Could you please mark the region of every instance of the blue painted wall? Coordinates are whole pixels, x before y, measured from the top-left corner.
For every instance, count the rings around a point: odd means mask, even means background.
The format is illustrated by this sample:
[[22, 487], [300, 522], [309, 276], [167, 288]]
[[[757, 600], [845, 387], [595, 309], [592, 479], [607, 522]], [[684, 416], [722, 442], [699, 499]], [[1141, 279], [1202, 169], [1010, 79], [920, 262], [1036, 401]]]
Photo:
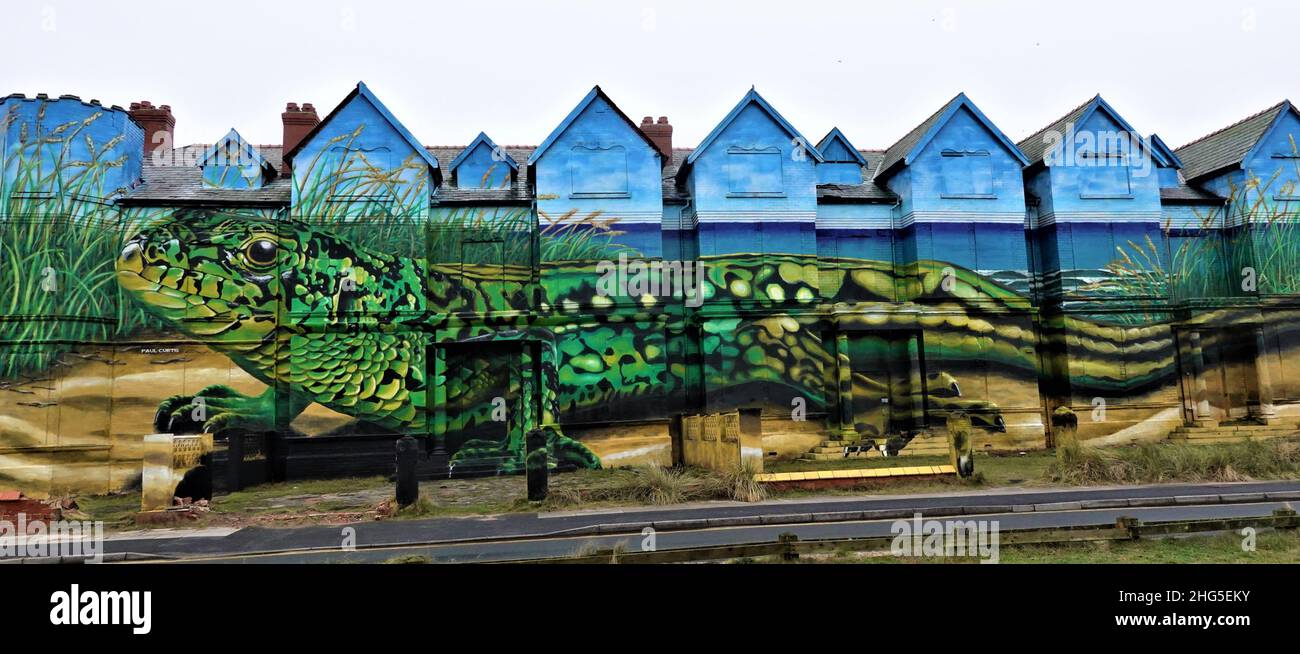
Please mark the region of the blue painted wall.
[[555, 220], [578, 221], [597, 219], [615, 219], [620, 232], [619, 242], [648, 257], [660, 256], [662, 249], [661, 225], [663, 216], [661, 157], [631, 125], [600, 95], [594, 92], [585, 99], [586, 105], [550, 138], [545, 150], [534, 164], [537, 207], [543, 226]]
[[307, 219], [325, 219], [379, 215], [409, 217], [428, 217], [433, 179], [431, 170], [424, 158], [428, 153], [419, 153], [401, 132], [405, 129], [384, 115], [388, 111], [367, 97], [369, 93], [360, 93], [353, 96], [326, 119], [316, 133], [300, 147], [293, 160], [293, 216]]
[[12, 193], [58, 196], [63, 201], [82, 199], [107, 200], [121, 195], [140, 181], [143, 149], [143, 131], [129, 117], [125, 111], [82, 102], [77, 99], [41, 100], [33, 98], [9, 97], [0, 102], [0, 154], [3, 158], [1, 206], [8, 212]]
[[246, 141], [233, 129], [206, 152], [200, 164], [204, 186], [211, 188], [240, 189], [258, 189], [265, 185], [267, 173], [265, 169], [266, 163], [253, 146]]
[[452, 170], [457, 188], [482, 189], [511, 189], [513, 176], [511, 166], [494, 152], [492, 145], [485, 140], [476, 140]]

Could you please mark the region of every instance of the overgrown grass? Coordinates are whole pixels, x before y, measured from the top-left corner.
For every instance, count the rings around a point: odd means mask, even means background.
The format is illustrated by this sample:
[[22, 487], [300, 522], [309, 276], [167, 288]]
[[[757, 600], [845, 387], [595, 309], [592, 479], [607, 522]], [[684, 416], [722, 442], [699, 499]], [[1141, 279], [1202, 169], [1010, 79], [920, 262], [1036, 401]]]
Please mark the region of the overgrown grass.
[[[1300, 560], [1300, 530], [1264, 531], [1258, 534], [1254, 551], [1243, 551], [1241, 535], [1234, 533], [1212, 533], [1173, 538], [1069, 543], [1016, 545], [1004, 543], [999, 550], [999, 562], [1005, 564], [1027, 563], [1082, 564], [1121, 563], [1294, 563]], [[869, 563], [886, 564], [909, 563], [974, 563], [977, 559], [970, 557], [896, 557], [884, 551], [840, 551], [829, 555], [800, 557], [800, 563]], [[778, 557], [765, 557], [761, 559], [736, 560], [732, 563], [785, 563]]]
[[1167, 442], [1144, 443], [1135, 446], [1107, 448], [1070, 443], [1063, 444], [1056, 451], [1056, 459], [1049, 468], [1048, 475], [1054, 481], [1072, 484], [1121, 484], [1206, 481], [1229, 482], [1263, 479], [1300, 479], [1300, 439], [1272, 439], [1260, 441], [1190, 445]]
[[[294, 498], [309, 498], [344, 493], [350, 493], [389, 486], [390, 482], [384, 477], [365, 477], [322, 480], [303, 480], [262, 484], [231, 493], [215, 496], [211, 506], [214, 513], [254, 515], [258, 514], [284, 512]], [[316, 511], [353, 509], [368, 506], [364, 503], [349, 505], [337, 503], [330, 506], [313, 505], [312, 510]]]
[[104, 522], [106, 527], [111, 529], [129, 528], [135, 526], [135, 515], [140, 512], [142, 504], [140, 491], [116, 494], [92, 496], [81, 496], [76, 498], [78, 510], [87, 515], [90, 520]]
[[550, 510], [602, 503], [665, 505], [699, 501], [716, 500], [758, 501], [767, 498], [767, 489], [755, 480], [752, 471], [739, 468], [724, 472], [720, 472], [691, 468], [666, 467], [651, 465], [610, 472], [597, 482], [581, 486], [570, 485], [553, 489], [543, 506]]

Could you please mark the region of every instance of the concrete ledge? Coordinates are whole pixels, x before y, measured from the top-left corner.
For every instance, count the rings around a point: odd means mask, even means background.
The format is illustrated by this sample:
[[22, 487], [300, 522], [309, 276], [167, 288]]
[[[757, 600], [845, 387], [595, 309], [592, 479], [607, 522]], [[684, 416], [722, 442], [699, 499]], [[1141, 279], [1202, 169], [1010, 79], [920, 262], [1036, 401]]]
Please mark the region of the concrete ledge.
[[1220, 499], [1219, 495], [1186, 495], [1182, 496], [1175, 496], [1173, 499], [1175, 505], [1213, 504], [1220, 503]]

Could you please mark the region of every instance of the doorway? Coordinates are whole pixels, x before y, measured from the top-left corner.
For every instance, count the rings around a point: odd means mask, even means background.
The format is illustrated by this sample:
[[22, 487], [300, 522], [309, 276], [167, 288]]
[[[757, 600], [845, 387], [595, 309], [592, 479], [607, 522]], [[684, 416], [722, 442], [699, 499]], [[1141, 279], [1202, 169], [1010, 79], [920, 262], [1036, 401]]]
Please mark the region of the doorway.
[[907, 331], [871, 331], [851, 333], [848, 339], [849, 356], [852, 373], [852, 402], [854, 426], [860, 438], [886, 437], [911, 433], [925, 426], [925, 409], [924, 366], [920, 333]]
[[1176, 334], [1178, 351], [1184, 418], [1187, 423], [1209, 420], [1220, 423], [1246, 419], [1251, 414], [1250, 403], [1258, 401], [1258, 377], [1256, 369], [1256, 347], [1253, 330], [1210, 328], [1179, 330]]
[[497, 444], [503, 449], [508, 447], [515, 426], [523, 386], [520, 367], [522, 350], [520, 342], [483, 342], [470, 344], [448, 344], [435, 346], [445, 350], [446, 364], [446, 423], [445, 446], [447, 455], [454, 455], [466, 442], [475, 441]]

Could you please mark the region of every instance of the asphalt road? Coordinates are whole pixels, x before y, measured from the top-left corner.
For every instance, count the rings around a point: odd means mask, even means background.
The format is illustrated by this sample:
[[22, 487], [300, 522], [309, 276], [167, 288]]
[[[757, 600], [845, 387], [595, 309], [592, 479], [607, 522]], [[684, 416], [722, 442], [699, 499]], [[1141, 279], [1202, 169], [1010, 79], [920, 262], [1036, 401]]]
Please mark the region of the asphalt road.
[[1290, 501], [1300, 505], [1300, 481], [1207, 484], [1185, 484], [1041, 490], [1006, 489], [933, 495], [834, 497], [753, 503], [721, 502], [656, 508], [367, 522], [349, 525], [357, 551], [342, 551], [345, 527], [247, 528], [232, 532], [212, 530], [171, 537], [160, 532], [119, 534], [107, 542], [104, 553], [161, 556], [175, 559], [212, 561], [215, 557], [240, 556], [243, 562], [313, 562], [382, 561], [403, 554], [426, 556], [435, 561], [487, 561], [571, 555], [582, 548], [609, 548], [623, 540], [631, 550], [638, 550], [643, 527], [655, 528], [658, 549], [767, 542], [788, 531], [804, 539], [887, 536], [893, 521], [919, 513], [928, 518], [962, 515], [999, 520], [1001, 530], [1110, 524], [1123, 514], [1150, 521], [1266, 515]]
[[[643, 537], [638, 533], [627, 535], [553, 537], [467, 543], [399, 546], [347, 551], [334, 549], [220, 558], [199, 557], [188, 561], [210, 563], [380, 563], [399, 556], [421, 556], [438, 563], [475, 563], [570, 557], [582, 551], [611, 549], [621, 542], [627, 551], [638, 551]], [[1206, 505], [992, 514], [960, 517], [952, 519], [997, 521], [1000, 532], [1036, 528], [1113, 525], [1120, 516], [1135, 517], [1145, 522], [1266, 516], [1288, 503], [1282, 502]], [[811, 524], [722, 527], [656, 533], [656, 550], [775, 542], [782, 533], [794, 533], [802, 540], [863, 538], [892, 536], [891, 528], [896, 520], [871, 520]]]

